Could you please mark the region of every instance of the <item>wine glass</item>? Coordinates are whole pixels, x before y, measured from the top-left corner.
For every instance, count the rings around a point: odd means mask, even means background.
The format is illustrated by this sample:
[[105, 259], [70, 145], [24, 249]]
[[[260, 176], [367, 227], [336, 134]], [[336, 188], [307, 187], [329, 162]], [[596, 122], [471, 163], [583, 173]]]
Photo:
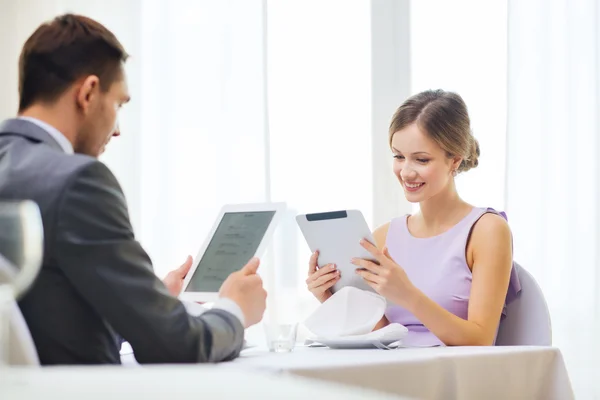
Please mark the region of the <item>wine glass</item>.
[[9, 343], [9, 329], [12, 310], [16, 307], [15, 302], [22, 296], [35, 280], [41, 266], [43, 257], [43, 229], [41, 216], [38, 206], [32, 200], [20, 201], [0, 202], [0, 365], [6, 365], [9, 359], [8, 355]]

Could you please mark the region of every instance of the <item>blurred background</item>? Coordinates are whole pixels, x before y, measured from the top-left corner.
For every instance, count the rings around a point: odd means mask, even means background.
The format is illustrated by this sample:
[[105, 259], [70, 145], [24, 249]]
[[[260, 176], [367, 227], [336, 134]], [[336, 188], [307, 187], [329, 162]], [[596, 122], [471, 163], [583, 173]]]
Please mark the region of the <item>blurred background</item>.
[[489, 0], [418, 0], [0, 0], [0, 120], [15, 115], [17, 108], [17, 61], [21, 45], [40, 23], [64, 12], [82, 13], [103, 23], [117, 35], [132, 56], [126, 65], [132, 99], [119, 116], [122, 134], [102, 157], [118, 177], [125, 191], [136, 235], [151, 256], [159, 277], [183, 262], [187, 254], [195, 255], [223, 203], [287, 201], [290, 215], [281, 225], [261, 270], [269, 291], [270, 313], [301, 321], [317, 306], [305, 287], [309, 250], [291, 216], [299, 213], [360, 208], [372, 228], [413, 210], [392, 174], [387, 128], [394, 110], [410, 95], [426, 89], [443, 89], [458, 92], [468, 104], [474, 134], [482, 147], [479, 167], [457, 178], [459, 193], [469, 203], [506, 210], [514, 237], [515, 259], [534, 275], [547, 297], [553, 322], [554, 344], [563, 351], [577, 397], [600, 397], [597, 385], [600, 326], [600, 169], [598, 155], [600, 148], [600, 0]]

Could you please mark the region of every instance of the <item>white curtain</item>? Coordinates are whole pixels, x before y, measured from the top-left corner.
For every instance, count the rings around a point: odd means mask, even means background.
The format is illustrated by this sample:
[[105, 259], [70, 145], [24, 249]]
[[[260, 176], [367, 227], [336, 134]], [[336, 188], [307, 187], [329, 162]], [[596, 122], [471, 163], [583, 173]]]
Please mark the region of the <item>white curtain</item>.
[[137, 235], [153, 259], [157, 274], [161, 276], [184, 261], [186, 254], [195, 255], [222, 204], [233, 202], [256, 202], [268, 200], [267, 171], [264, 27], [264, 5], [262, 0], [202, 1], [189, 0], [99, 1], [61, 0], [0, 0], [3, 26], [3, 77], [0, 81], [8, 94], [1, 112], [3, 119], [15, 114], [17, 106], [17, 57], [23, 42], [39, 24], [65, 12], [75, 12], [97, 19], [115, 33], [131, 56], [126, 66], [132, 101], [122, 111], [120, 117], [122, 136], [113, 141], [102, 158], [116, 174], [127, 196], [132, 220]]
[[411, 95], [429, 89], [441, 89], [457, 92], [467, 103], [473, 134], [480, 144], [481, 154], [478, 167], [457, 177], [457, 189], [463, 200], [480, 207], [490, 207], [500, 210], [504, 209], [506, 107], [506, 64], [507, 28], [506, 1], [454, 0], [418, 0], [411, 3], [410, 17], [411, 61]]
[[515, 240], [515, 258], [535, 276], [545, 293], [552, 317], [554, 342], [563, 352], [578, 398], [599, 398], [600, 354], [600, 160], [600, 0], [517, 1], [511, 0], [509, 4], [508, 122], [507, 165], [507, 209]]
[[268, 200], [268, 150], [266, 146], [265, 91], [262, 1], [182, 1], [170, 2], [154, 0], [142, 2], [141, 23], [139, 114], [140, 122], [139, 155], [139, 225], [140, 239], [151, 254], [159, 275], [176, 266], [188, 252], [194, 256], [222, 205], [226, 203], [259, 202]]
[[[374, 181], [391, 180], [391, 156], [385, 145], [387, 131], [375, 127], [386, 126], [395, 108], [406, 96], [408, 78], [372, 65], [372, 41], [378, 40], [377, 52], [393, 59], [406, 60], [407, 47], [397, 54], [396, 39], [378, 32], [375, 38], [371, 28], [371, 0], [356, 1], [172, 0], [91, 1], [71, 0], [0, 0], [0, 49], [5, 57], [0, 68], [0, 88], [7, 94], [0, 105], [0, 118], [13, 117], [17, 107], [17, 56], [24, 41], [40, 23], [64, 12], [81, 13], [102, 22], [118, 36], [131, 56], [126, 65], [132, 101], [120, 112], [121, 137], [112, 141], [102, 158], [117, 176], [125, 192], [137, 237], [149, 253], [159, 277], [183, 262], [187, 253], [195, 256], [220, 207], [225, 203], [286, 201], [291, 211], [283, 222], [261, 270], [267, 282], [271, 308], [291, 319], [302, 320], [316, 304], [304, 286], [309, 251], [292, 217], [297, 213], [353, 208], [362, 210], [368, 222], [374, 226], [374, 207], [379, 216], [396, 215], [409, 210], [405, 203], [396, 201], [400, 192], [396, 184], [373, 192]], [[377, 0], [377, 24], [401, 35], [408, 27], [396, 27], [390, 16], [407, 8], [407, 1]], [[373, 68], [377, 69], [377, 81], [395, 82], [372, 88]], [[373, 162], [390, 167], [375, 172]], [[371, 114], [375, 103], [377, 118]]]

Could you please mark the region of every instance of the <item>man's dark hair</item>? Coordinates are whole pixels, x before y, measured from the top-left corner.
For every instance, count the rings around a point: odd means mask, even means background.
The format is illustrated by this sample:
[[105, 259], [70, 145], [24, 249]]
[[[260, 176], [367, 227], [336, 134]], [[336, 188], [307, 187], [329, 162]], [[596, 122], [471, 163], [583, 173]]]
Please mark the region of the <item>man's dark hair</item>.
[[37, 101], [53, 102], [71, 85], [80, 79], [90, 75], [98, 76], [101, 90], [106, 92], [116, 80], [122, 76], [122, 64], [127, 60], [128, 55], [113, 33], [99, 23], [87, 17], [70, 14], [65, 14], [41, 25], [27, 40], [22, 50], [19, 61], [19, 111], [23, 111]]

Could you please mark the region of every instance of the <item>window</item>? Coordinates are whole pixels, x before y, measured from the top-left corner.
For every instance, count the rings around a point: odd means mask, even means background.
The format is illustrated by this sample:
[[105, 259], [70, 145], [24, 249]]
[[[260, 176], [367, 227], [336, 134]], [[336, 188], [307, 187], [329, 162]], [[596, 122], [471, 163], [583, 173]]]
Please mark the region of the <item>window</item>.
[[370, 1], [321, 0], [304, 1], [267, 1], [268, 97], [271, 194], [273, 200], [287, 201], [291, 214], [280, 228], [275, 249], [275, 285], [270, 285], [270, 297], [276, 298], [278, 314], [286, 314], [295, 309], [295, 317], [302, 319], [316, 306], [316, 302], [306, 289], [305, 282], [310, 252], [293, 217], [299, 213], [329, 211], [343, 209], [360, 209], [370, 224], [373, 203], [371, 185], [372, 178], [371, 143], [371, 68]]
[[459, 0], [450, 2], [442, 0], [420, 0], [411, 2], [411, 94], [430, 89], [442, 89], [456, 92], [462, 96], [468, 107], [474, 136], [479, 141], [481, 152], [478, 167], [457, 178], [457, 189], [464, 200], [476, 206], [484, 207], [488, 206], [501, 210], [505, 208], [505, 174], [507, 78], [507, 1], [484, 2], [473, 0]]

